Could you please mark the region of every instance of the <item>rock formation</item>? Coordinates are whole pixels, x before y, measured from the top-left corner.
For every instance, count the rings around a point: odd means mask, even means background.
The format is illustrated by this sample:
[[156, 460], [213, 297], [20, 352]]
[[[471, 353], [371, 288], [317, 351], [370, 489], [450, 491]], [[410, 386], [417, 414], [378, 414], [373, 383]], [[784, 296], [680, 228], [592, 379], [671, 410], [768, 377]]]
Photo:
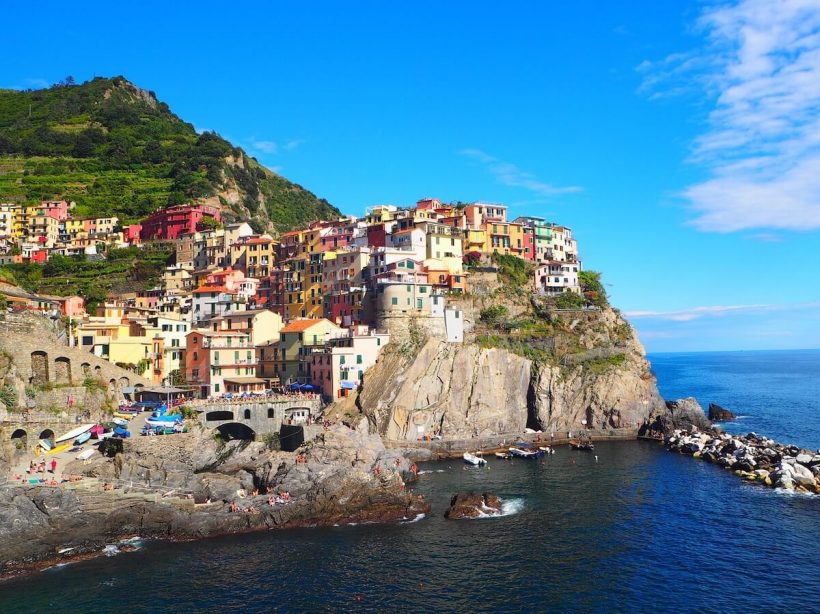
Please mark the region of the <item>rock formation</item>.
[[732, 421], [736, 419], [735, 414], [719, 405], [712, 403], [710, 403], [708, 407], [708, 418], [712, 421]]
[[[608, 310], [588, 316], [592, 322], [569, 322], [579, 331], [577, 341], [583, 349], [553, 364], [543, 360], [531, 360], [506, 349], [484, 348], [475, 343], [453, 344], [429, 338], [416, 353], [391, 349], [385, 351], [377, 364], [367, 372], [362, 391], [357, 401], [358, 407], [380, 434], [390, 440], [414, 441], [421, 437], [438, 436], [457, 439], [521, 433], [527, 428], [559, 433], [586, 428], [597, 434], [634, 434], [649, 417], [664, 407], [641, 345], [631, 328], [614, 311]], [[612, 342], [609, 332], [617, 328], [628, 331], [616, 344]], [[587, 334], [586, 329], [600, 331]]]
[[450, 519], [457, 519], [474, 518], [499, 515], [502, 511], [502, 504], [499, 498], [494, 495], [486, 493], [480, 494], [460, 492], [454, 495], [451, 500], [450, 506], [445, 512], [444, 517]]

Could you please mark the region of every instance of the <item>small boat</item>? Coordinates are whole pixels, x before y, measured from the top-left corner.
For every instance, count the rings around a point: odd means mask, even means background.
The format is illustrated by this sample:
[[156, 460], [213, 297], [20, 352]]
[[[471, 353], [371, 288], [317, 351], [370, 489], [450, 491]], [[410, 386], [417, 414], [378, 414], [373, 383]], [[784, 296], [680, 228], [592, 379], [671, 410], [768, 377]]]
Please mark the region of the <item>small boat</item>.
[[130, 431], [120, 426], [114, 429], [113, 436], [120, 438], [129, 438], [131, 435]]
[[54, 442], [48, 439], [42, 439], [38, 441], [39, 445], [44, 451], [48, 451], [54, 447]]
[[509, 452], [495, 452], [495, 456], [498, 458], [502, 459], [507, 460], [511, 458], [511, 456]]
[[82, 460], [84, 461], [89, 459], [93, 456], [96, 451], [95, 447], [91, 447], [79, 453], [75, 458], [78, 460]]
[[91, 437], [91, 433], [92, 432], [88, 431], [78, 436], [74, 441], [74, 445], [78, 446], [83, 444], [88, 441]]
[[476, 466], [483, 466], [487, 464], [487, 460], [480, 456], [465, 452], [463, 455], [463, 459], [465, 463]]
[[125, 419], [120, 417], [114, 417], [112, 420], [113, 423], [118, 426], [125, 427], [128, 425], [128, 420]]
[[64, 441], [76, 439], [78, 436], [88, 431], [96, 425], [92, 423], [80, 426], [65, 433], [56, 438], [55, 441], [56, 443], [60, 443]]
[[120, 412], [115, 412], [113, 413], [114, 419], [113, 417], [114, 420], [119, 419], [129, 420], [133, 418], [134, 416], [133, 414]]
[[521, 458], [530, 460], [539, 458], [544, 456], [545, 452], [541, 450], [531, 450], [520, 447], [510, 447], [509, 452], [511, 456], [517, 458]]
[[552, 447], [548, 446], [540, 447], [539, 445], [538, 450], [542, 451], [546, 454], [555, 454], [555, 450]]
[[100, 439], [100, 437], [104, 432], [105, 430], [103, 426], [99, 424], [96, 425], [90, 429], [91, 436], [95, 438], [96, 439]]
[[572, 449], [582, 451], [594, 451], [594, 444], [590, 441], [584, 441], [574, 440], [569, 442]]
[[46, 452], [46, 455], [56, 454], [69, 449], [73, 445], [68, 442], [67, 443], [63, 443], [57, 446]]

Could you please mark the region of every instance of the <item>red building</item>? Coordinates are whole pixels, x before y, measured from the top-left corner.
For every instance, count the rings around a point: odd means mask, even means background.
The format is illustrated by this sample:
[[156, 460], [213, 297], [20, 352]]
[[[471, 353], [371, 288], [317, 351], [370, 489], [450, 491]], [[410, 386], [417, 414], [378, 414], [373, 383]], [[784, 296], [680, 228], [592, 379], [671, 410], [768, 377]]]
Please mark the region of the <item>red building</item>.
[[143, 222], [140, 235], [143, 240], [155, 239], [166, 240], [173, 240], [184, 234], [193, 233], [200, 229], [200, 224], [204, 218], [211, 218], [217, 221], [221, 221], [221, 212], [219, 208], [202, 205], [188, 205], [177, 205], [156, 211]]
[[127, 243], [131, 245], [136, 245], [140, 244], [141, 240], [140, 240], [142, 229], [143, 228], [142, 224], [132, 224], [124, 227], [123, 232], [123, 240]]

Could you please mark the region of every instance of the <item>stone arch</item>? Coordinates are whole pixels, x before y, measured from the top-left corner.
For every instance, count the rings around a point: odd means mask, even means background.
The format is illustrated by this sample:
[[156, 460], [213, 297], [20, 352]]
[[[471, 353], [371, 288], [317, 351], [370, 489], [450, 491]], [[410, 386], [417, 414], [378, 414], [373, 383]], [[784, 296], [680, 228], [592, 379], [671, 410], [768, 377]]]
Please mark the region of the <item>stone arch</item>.
[[25, 449], [27, 446], [27, 433], [23, 428], [18, 428], [12, 432], [11, 437], [11, 441], [13, 445], [19, 449]]
[[249, 409], [245, 409], [243, 413], [244, 419], [249, 420], [251, 419], [251, 410]]
[[51, 429], [46, 429], [42, 430], [38, 437], [38, 439], [40, 439], [53, 440], [55, 436], [54, 431]]
[[231, 422], [219, 426], [217, 429], [223, 439], [228, 440], [236, 439], [247, 440], [254, 440], [256, 436], [255, 431], [249, 427], [243, 424], [235, 422]]
[[90, 363], [84, 362], [81, 365], [81, 369], [84, 377], [90, 377], [91, 375], [91, 367]]
[[98, 365], [94, 367], [94, 375], [97, 379], [102, 377], [102, 371], [101, 367]]
[[117, 384], [116, 380], [112, 378], [112, 379], [109, 380], [108, 385], [108, 393], [112, 396], [116, 397], [117, 395]]
[[37, 386], [43, 386], [49, 382], [49, 373], [48, 354], [44, 351], [38, 350], [31, 353], [31, 373], [30, 384]]
[[118, 386], [121, 392], [125, 388], [130, 387], [130, 380], [127, 376], [123, 376], [119, 378], [118, 382]]
[[72, 384], [71, 366], [71, 362], [69, 358], [64, 356], [60, 356], [55, 359], [54, 364], [54, 375], [55, 383], [60, 384]]
[[234, 420], [233, 411], [222, 410], [207, 412], [205, 416], [206, 421], [213, 421]]

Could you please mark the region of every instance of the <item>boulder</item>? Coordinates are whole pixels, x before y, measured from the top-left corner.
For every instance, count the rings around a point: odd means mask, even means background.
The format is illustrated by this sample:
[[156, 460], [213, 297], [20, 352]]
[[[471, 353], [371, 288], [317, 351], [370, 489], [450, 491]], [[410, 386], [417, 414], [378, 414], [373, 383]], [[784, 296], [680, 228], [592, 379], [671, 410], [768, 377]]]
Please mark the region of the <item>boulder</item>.
[[796, 464], [792, 466], [792, 479], [798, 484], [804, 486], [814, 486], [815, 482], [814, 475], [811, 470], [800, 464]]
[[796, 462], [800, 464], [809, 467], [812, 463], [813, 458], [811, 454], [801, 453], [796, 456]]
[[502, 510], [501, 501], [496, 496], [486, 493], [481, 494], [460, 492], [454, 495], [451, 500], [450, 506], [445, 513], [445, 518], [452, 519], [474, 518], [491, 515], [499, 515]]
[[698, 401], [693, 396], [688, 398], [666, 401], [667, 414], [664, 426], [667, 432], [673, 428], [683, 428], [688, 430], [694, 427], [699, 430], [705, 430], [710, 427], [710, 423]]
[[731, 421], [736, 419], [735, 414], [719, 405], [712, 403], [710, 403], [708, 407], [708, 418], [712, 421]]

